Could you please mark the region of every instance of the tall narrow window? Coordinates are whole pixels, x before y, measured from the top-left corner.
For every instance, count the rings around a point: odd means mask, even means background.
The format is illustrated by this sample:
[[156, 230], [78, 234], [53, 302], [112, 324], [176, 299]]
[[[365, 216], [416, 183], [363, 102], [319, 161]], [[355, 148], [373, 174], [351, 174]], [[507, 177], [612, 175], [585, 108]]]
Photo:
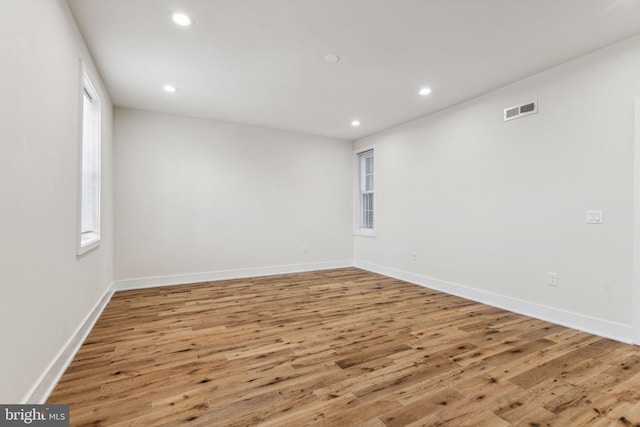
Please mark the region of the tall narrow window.
[[83, 70], [82, 131], [81, 178], [80, 211], [80, 232], [79, 253], [83, 253], [97, 246], [100, 240], [100, 198], [101, 176], [100, 170], [101, 156], [101, 104], [96, 90], [85, 71]]
[[374, 151], [372, 149], [358, 154], [359, 159], [360, 185], [360, 229], [369, 230], [374, 230]]

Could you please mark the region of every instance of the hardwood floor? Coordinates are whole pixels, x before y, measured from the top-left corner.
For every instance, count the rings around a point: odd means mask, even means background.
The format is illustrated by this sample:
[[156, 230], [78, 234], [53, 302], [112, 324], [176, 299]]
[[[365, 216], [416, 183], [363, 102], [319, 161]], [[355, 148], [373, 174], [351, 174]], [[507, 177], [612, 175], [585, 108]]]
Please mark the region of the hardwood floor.
[[353, 268], [337, 270], [117, 292], [50, 397], [49, 403], [70, 403], [72, 425], [199, 426], [295, 426], [314, 425], [379, 427], [384, 426], [628, 426], [640, 426], [640, 348], [540, 321]]

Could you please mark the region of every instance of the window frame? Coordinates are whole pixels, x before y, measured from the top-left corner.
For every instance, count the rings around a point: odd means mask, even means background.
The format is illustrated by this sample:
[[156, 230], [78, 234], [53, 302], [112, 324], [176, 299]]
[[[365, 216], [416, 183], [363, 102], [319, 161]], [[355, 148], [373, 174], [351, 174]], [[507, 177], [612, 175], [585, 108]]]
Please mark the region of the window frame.
[[[101, 137], [102, 129], [102, 100], [84, 64], [81, 60], [81, 77], [79, 109], [79, 160], [78, 173], [79, 177], [78, 194], [77, 249], [77, 255], [82, 255], [98, 247], [101, 241], [101, 173], [102, 151]], [[85, 138], [85, 131], [87, 127], [87, 120], [91, 120], [89, 132], [90, 141]], [[92, 183], [87, 182], [87, 168], [91, 169]], [[86, 202], [87, 192], [91, 193], [92, 201]], [[91, 217], [89, 226], [91, 230], [87, 231], [87, 216]], [[87, 109], [86, 98], [90, 98], [91, 106]], [[90, 205], [91, 213], [86, 213], [87, 205]], [[91, 117], [87, 118], [87, 112], [91, 112]], [[92, 186], [91, 190], [87, 190], [86, 186]]]
[[[354, 181], [354, 234], [362, 236], [376, 236], [376, 207], [377, 203], [375, 177], [376, 173], [376, 153], [375, 146], [366, 146], [354, 151], [355, 172]], [[365, 194], [372, 194], [371, 228], [363, 227], [364, 213], [365, 206], [363, 200]], [[372, 158], [371, 189], [369, 190], [366, 189], [366, 172], [363, 167], [366, 157]]]

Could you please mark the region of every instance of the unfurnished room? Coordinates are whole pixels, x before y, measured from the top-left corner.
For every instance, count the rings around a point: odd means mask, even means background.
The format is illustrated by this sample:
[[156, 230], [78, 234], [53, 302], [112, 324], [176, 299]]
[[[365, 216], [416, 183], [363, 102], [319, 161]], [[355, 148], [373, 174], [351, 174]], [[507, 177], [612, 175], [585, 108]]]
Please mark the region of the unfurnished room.
[[4, 0], [0, 23], [0, 264], [3, 273], [0, 304], [0, 426], [389, 426], [639, 426], [640, 418], [640, 0]]

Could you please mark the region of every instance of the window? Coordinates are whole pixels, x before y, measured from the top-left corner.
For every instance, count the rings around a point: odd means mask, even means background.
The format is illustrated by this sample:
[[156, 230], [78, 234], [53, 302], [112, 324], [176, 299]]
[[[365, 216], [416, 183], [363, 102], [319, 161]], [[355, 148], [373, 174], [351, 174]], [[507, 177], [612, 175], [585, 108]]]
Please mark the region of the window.
[[80, 218], [79, 255], [99, 245], [100, 237], [100, 198], [101, 176], [100, 172], [101, 144], [100, 138], [101, 132], [101, 103], [96, 91], [85, 70], [83, 69], [82, 127], [81, 162]]
[[359, 211], [360, 215], [359, 224], [359, 228], [363, 230], [374, 230], [374, 151], [371, 149], [366, 151], [358, 153], [359, 167], [359, 202], [360, 206]]

